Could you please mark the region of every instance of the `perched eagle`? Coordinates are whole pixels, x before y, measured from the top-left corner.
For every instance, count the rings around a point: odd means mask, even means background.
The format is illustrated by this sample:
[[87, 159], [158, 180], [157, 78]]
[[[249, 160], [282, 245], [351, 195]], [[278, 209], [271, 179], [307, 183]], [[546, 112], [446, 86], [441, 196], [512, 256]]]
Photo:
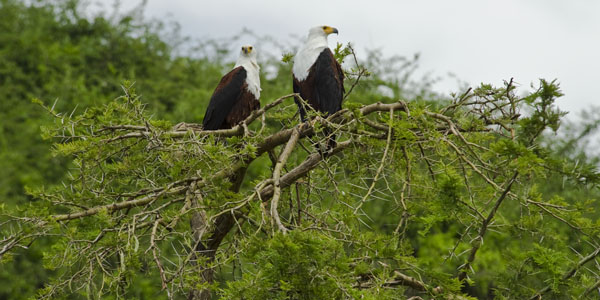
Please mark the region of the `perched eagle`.
[[[338, 29], [327, 26], [319, 26], [310, 29], [306, 43], [300, 49], [294, 57], [293, 74], [293, 91], [300, 94], [301, 98], [307, 101], [310, 107], [327, 115], [332, 114], [340, 110], [344, 91], [343, 81], [344, 77], [341, 67], [334, 57], [332, 52], [329, 48], [327, 38], [330, 33], [338, 33]], [[302, 121], [306, 121], [306, 114], [305, 107], [296, 99], [299, 108]]]
[[[343, 80], [344, 76], [340, 64], [337, 62], [328, 46], [327, 38], [330, 33], [338, 33], [338, 29], [327, 26], [319, 26], [310, 29], [306, 43], [300, 49], [294, 57], [293, 74], [293, 89], [294, 93], [299, 93], [302, 99], [306, 100], [311, 108], [329, 115], [334, 113], [340, 110], [344, 92]], [[300, 111], [301, 121], [306, 122], [306, 112], [304, 104], [297, 99], [295, 99]], [[335, 136], [331, 136], [328, 141], [327, 149], [331, 149], [336, 146]], [[330, 136], [330, 130], [324, 130], [325, 135]]]
[[203, 129], [208, 130], [227, 129], [231, 128], [249, 116], [252, 111], [260, 108], [260, 102], [259, 102], [261, 87], [260, 89], [259, 67], [256, 60], [256, 52], [252, 46], [243, 46], [238, 59], [233, 70], [222, 77], [211, 98], [203, 121]]

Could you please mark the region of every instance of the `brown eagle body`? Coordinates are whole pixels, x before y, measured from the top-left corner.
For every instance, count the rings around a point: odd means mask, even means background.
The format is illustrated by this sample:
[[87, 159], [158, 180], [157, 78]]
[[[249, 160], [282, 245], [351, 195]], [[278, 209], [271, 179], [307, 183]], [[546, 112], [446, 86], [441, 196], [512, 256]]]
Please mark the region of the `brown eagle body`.
[[256, 98], [248, 89], [248, 85], [246, 82], [247, 71], [241, 65], [228, 73], [222, 78], [215, 90], [210, 100], [203, 123], [203, 129], [208, 130], [227, 129], [231, 128], [249, 116], [252, 111], [260, 108], [260, 102]]
[[[340, 65], [335, 58], [328, 46], [327, 36], [333, 33], [338, 33], [338, 29], [328, 26], [318, 26], [310, 29], [306, 42], [299, 50], [294, 58], [294, 64], [292, 68], [293, 80], [293, 89], [295, 93], [299, 93], [301, 98], [307, 102], [307, 106], [298, 99], [295, 100], [299, 108], [300, 115], [303, 122], [307, 122], [306, 109], [313, 109], [324, 114], [326, 116], [332, 115], [341, 109], [342, 100], [345, 92], [343, 82], [344, 78], [344, 74]], [[335, 147], [336, 143], [336, 138], [330, 128], [324, 128], [323, 132], [327, 138], [327, 149], [329, 150]]]
[[[293, 82], [293, 89], [295, 93], [299, 93], [302, 98], [307, 101], [311, 108], [329, 115], [339, 111], [341, 107], [344, 91], [343, 81], [344, 75], [340, 65], [334, 57], [333, 54], [329, 48], [325, 48], [319, 55], [317, 59], [310, 68], [308, 76], [300, 82], [294, 75]], [[299, 107], [302, 120], [306, 122], [306, 113], [304, 105], [296, 101]]]

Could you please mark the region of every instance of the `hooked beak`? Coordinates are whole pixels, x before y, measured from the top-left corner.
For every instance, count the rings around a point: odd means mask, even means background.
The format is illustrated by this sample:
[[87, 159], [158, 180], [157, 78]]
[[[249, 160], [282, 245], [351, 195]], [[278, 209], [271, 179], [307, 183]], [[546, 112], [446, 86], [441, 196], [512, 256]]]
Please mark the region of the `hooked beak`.
[[338, 34], [338, 29], [333, 27], [326, 26], [324, 29], [324, 32], [329, 35], [333, 33]]

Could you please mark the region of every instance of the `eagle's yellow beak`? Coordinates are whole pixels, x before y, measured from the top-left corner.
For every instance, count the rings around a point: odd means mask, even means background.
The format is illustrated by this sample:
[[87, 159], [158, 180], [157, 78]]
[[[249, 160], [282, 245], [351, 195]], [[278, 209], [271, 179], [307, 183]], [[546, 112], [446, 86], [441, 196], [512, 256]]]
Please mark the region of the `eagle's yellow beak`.
[[334, 33], [338, 34], [338, 30], [336, 28], [328, 26], [323, 26], [323, 31], [327, 34], [329, 35], [330, 34]]

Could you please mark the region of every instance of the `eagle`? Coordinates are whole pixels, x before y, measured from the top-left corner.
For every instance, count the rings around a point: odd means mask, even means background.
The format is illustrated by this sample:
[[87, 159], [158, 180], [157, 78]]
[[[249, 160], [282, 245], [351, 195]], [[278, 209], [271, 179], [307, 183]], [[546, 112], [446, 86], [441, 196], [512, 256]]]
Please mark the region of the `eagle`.
[[[299, 93], [302, 99], [306, 100], [310, 108], [323, 113], [327, 116], [340, 110], [343, 97], [345, 91], [343, 83], [344, 75], [340, 64], [338, 63], [328, 45], [327, 36], [333, 33], [338, 34], [338, 29], [328, 26], [318, 26], [310, 29], [307, 40], [294, 57], [294, 61], [292, 70], [293, 76], [293, 89], [294, 93]], [[297, 99], [294, 100], [298, 106], [302, 122], [306, 122], [306, 112], [304, 104]], [[335, 137], [330, 137], [329, 142], [329, 148], [335, 145]]]
[[248, 117], [254, 110], [258, 110], [260, 106], [259, 100], [261, 91], [259, 73], [260, 68], [257, 63], [256, 58], [256, 52], [252, 46], [242, 46], [239, 57], [234, 67], [230, 72], [223, 76], [212, 95], [203, 120], [203, 129], [208, 130], [229, 129], [236, 125]]

